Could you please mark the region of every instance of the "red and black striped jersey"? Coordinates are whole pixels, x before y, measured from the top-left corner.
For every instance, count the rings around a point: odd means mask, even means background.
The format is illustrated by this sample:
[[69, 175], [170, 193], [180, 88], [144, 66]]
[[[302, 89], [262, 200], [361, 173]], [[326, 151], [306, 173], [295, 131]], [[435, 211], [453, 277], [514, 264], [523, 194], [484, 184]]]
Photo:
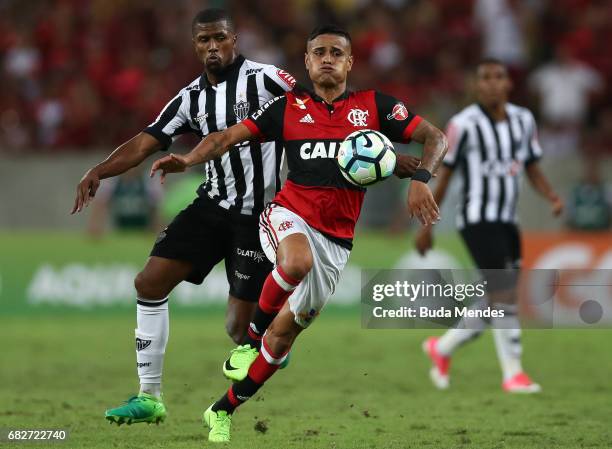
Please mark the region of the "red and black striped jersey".
[[365, 189], [351, 184], [341, 175], [335, 159], [341, 142], [351, 133], [360, 129], [371, 129], [380, 131], [393, 142], [408, 142], [421, 118], [408, 111], [402, 102], [390, 96], [371, 90], [352, 92], [346, 92], [329, 104], [312, 92], [294, 89], [293, 91], [269, 101], [242, 123], [262, 140], [283, 140], [288, 163], [288, 181], [272, 201], [299, 215], [312, 227], [344, 247], [351, 248], [354, 229], [362, 207]]

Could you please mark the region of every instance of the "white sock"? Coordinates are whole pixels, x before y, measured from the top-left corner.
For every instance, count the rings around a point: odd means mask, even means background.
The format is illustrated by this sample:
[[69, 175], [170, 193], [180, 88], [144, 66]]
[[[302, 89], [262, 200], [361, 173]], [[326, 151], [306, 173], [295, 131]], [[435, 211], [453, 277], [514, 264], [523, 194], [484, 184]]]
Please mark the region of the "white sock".
[[495, 304], [496, 308], [504, 311], [504, 318], [498, 317], [492, 319], [493, 334], [499, 362], [502, 370], [504, 382], [523, 371], [521, 362], [522, 348], [520, 323], [517, 314], [517, 309], [516, 305], [500, 304]]
[[[489, 323], [482, 318], [470, 317], [462, 317], [457, 323], [454, 328], [449, 329], [439, 339], [436, 346], [437, 352], [444, 356], [450, 356], [460, 346], [476, 338], [488, 327]], [[472, 310], [485, 308], [488, 302], [483, 299], [468, 307]]]
[[[167, 299], [159, 301], [146, 301], [139, 298], [139, 304], [137, 304], [137, 327], [135, 331], [136, 341], [136, 351], [138, 375], [140, 380], [140, 392], [149, 394], [159, 397], [161, 393], [161, 383], [164, 355], [169, 333], [169, 315]], [[146, 302], [152, 304], [163, 303], [156, 306], [141, 305]]]

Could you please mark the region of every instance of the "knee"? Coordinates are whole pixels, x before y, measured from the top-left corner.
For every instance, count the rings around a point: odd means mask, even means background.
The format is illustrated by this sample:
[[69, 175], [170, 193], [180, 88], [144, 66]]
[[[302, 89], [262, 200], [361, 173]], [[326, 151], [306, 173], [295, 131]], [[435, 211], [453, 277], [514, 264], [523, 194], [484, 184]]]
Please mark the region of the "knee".
[[168, 296], [169, 292], [167, 289], [161, 288], [159, 284], [155, 282], [154, 278], [146, 273], [146, 271], [142, 271], [134, 278], [134, 286], [136, 290], [138, 297], [144, 299], [153, 300], [157, 300], [162, 299]]
[[313, 265], [313, 258], [310, 251], [302, 251], [298, 252], [294, 252], [284, 255], [283, 259], [279, 262], [284, 272], [295, 279], [301, 280], [309, 273]]
[[225, 326], [227, 334], [231, 338], [234, 343], [238, 344], [242, 343], [246, 335], [248, 323], [243, 323], [239, 320], [228, 316]]

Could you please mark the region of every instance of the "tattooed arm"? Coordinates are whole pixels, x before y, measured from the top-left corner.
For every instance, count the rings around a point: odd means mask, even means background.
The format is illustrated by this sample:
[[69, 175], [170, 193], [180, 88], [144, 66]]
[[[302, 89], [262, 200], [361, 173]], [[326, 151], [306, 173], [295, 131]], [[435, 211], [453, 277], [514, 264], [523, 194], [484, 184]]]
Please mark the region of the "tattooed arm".
[[423, 119], [417, 126], [412, 134], [412, 140], [423, 144], [423, 154], [421, 159], [421, 163], [413, 175], [408, 197], [408, 205], [409, 213], [414, 216], [425, 226], [430, 225], [439, 220], [440, 216], [438, 207], [430, 189], [427, 185], [432, 173], [436, 171], [445, 155], [448, 147], [448, 142], [443, 132]]

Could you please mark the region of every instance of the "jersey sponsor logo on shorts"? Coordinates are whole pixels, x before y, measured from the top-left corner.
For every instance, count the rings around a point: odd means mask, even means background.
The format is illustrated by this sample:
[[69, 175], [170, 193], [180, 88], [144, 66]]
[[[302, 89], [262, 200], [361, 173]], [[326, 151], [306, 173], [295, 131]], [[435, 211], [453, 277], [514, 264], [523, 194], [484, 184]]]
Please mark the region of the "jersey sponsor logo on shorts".
[[151, 366], [151, 362], [137, 362], [137, 368], [147, 367]]
[[237, 278], [243, 280], [248, 280], [252, 277], [249, 275], [247, 275], [240, 272], [236, 270], [235, 269], [235, 273], [234, 273]]
[[278, 231], [281, 232], [286, 231], [292, 228], [293, 228], [293, 221], [289, 221], [288, 220], [281, 222], [278, 228]]
[[243, 402], [247, 401], [250, 397], [251, 396], [236, 395], [236, 398], [242, 402]]
[[264, 255], [263, 251], [250, 250], [246, 250], [241, 248], [237, 248], [236, 251], [238, 256], [248, 257], [254, 259], [255, 262], [262, 262], [264, 259], [265, 255]]
[[334, 158], [337, 156], [338, 146], [339, 148], [338, 142], [319, 142], [314, 142], [314, 147], [312, 142], [305, 142], [300, 148], [300, 157], [305, 160], [321, 158]]
[[250, 107], [250, 103], [247, 101], [242, 100], [234, 105], [233, 108], [235, 114], [238, 121], [241, 121], [247, 118], [248, 116], [249, 111]]
[[153, 340], [146, 340], [138, 338], [136, 338], [136, 345], [137, 351], [140, 351], [146, 348], [151, 345], [152, 341]]
[[295, 78], [290, 74], [284, 70], [278, 69], [277, 72], [278, 77], [289, 87], [290, 87], [292, 90], [296, 83], [296, 82]]
[[367, 126], [367, 119], [369, 115], [369, 111], [360, 109], [351, 109], [347, 117], [347, 118], [351, 124], [356, 127], [363, 127]]
[[387, 120], [391, 120], [393, 119], [398, 121], [402, 121], [407, 119], [409, 114], [407, 109], [403, 103], [399, 102], [393, 108], [391, 113], [386, 116]]
[[313, 308], [308, 313], [302, 312], [303, 313], [298, 313], [298, 317], [301, 321], [305, 323], [309, 323], [315, 318], [319, 315], [319, 311]]

